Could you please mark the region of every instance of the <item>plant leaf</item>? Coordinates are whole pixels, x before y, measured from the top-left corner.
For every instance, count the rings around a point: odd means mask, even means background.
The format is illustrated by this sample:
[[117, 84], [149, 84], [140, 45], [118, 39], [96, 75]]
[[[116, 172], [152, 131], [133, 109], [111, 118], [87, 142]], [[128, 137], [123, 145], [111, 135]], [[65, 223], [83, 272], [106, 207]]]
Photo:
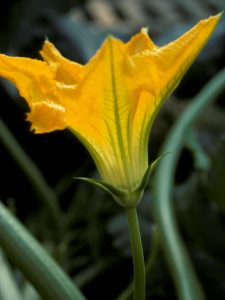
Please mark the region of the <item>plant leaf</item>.
[[7, 261], [2, 251], [0, 249], [0, 299], [3, 300], [13, 299], [14, 300], [22, 300], [22, 297], [19, 291], [16, 283], [12, 275], [12, 273], [9, 266]]
[[111, 195], [118, 204], [124, 206], [124, 203], [122, 203], [121, 198], [125, 197], [124, 196], [124, 193], [118, 189], [117, 189], [111, 185], [100, 180], [92, 179], [93, 178], [79, 177], [74, 177], [75, 180], [80, 180], [91, 184], [99, 188], [108, 194]]
[[145, 190], [146, 187], [148, 183], [150, 177], [155, 169], [156, 166], [160, 160], [168, 154], [170, 154], [168, 153], [170, 152], [166, 153], [160, 156], [151, 163], [147, 169], [144, 175], [141, 183], [139, 187], [138, 186], [138, 190]]

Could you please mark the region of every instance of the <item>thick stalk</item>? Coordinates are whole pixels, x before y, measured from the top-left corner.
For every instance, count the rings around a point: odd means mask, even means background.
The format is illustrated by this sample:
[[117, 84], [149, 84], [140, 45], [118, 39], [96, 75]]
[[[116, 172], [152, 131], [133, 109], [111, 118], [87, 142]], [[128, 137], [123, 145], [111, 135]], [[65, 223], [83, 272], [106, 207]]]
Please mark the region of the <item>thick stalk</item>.
[[134, 270], [134, 295], [133, 299], [136, 300], [145, 300], [145, 267], [143, 251], [142, 244], [139, 227], [136, 209], [136, 207], [132, 207], [126, 209], [129, 231], [131, 247], [133, 260]]
[[[158, 228], [156, 227], [155, 227], [152, 233], [152, 239], [151, 243], [150, 252], [147, 260], [145, 265], [146, 273], [146, 278], [147, 278], [149, 273], [152, 272], [153, 268], [154, 268], [157, 257], [157, 256], [159, 252], [160, 245]], [[128, 287], [115, 299], [118, 300], [126, 300], [130, 299], [133, 292], [133, 283], [130, 283]]]

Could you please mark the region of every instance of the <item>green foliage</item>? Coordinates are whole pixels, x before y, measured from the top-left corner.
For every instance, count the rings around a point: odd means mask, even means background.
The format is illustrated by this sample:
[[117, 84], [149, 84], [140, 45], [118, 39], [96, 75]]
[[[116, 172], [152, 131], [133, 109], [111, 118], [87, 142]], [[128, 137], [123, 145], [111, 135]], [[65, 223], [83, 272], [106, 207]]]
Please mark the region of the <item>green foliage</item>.
[[4, 255], [1, 250], [0, 255], [0, 297], [2, 300], [13, 299], [18, 300], [22, 300], [22, 296], [20, 292], [19, 291], [14, 278], [13, 277], [13, 273]]

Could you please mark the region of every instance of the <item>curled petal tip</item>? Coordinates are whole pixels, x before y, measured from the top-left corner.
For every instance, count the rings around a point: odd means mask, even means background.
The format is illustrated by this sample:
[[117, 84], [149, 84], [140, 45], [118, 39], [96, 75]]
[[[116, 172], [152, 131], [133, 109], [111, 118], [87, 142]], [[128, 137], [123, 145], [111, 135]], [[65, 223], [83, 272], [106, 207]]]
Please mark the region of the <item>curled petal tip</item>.
[[141, 32], [147, 35], [148, 35], [148, 29], [149, 31], [148, 27], [143, 27], [141, 30]]
[[223, 16], [224, 12], [224, 10], [221, 11], [221, 12], [214, 16], [220, 18]]
[[27, 120], [31, 122], [32, 123], [31, 130], [34, 130], [35, 133], [41, 133], [50, 132], [56, 130], [61, 130], [66, 128], [65, 120], [64, 119], [65, 109], [61, 106], [54, 103], [49, 102], [40, 102], [42, 103], [37, 103], [32, 105], [31, 107], [31, 111], [27, 116]]
[[220, 20], [222, 17], [224, 13], [224, 11], [221, 11], [221, 12], [215, 15], [211, 16], [206, 19], [205, 19], [201, 21], [206, 23], [210, 22], [215, 23], [215, 27], [216, 25]]

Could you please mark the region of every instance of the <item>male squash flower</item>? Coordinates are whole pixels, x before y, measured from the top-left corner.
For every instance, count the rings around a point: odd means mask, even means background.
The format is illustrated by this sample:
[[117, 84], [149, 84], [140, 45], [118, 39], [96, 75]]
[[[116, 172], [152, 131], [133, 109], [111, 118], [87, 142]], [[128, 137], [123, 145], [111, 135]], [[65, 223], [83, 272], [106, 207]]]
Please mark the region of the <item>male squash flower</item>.
[[[121, 200], [123, 206], [131, 206], [136, 204], [148, 169], [148, 140], [151, 127], [156, 116], [164, 101], [174, 90], [189, 67], [204, 46], [214, 29], [221, 15], [220, 14], [201, 21], [178, 39], [162, 47], [157, 47], [149, 37], [145, 29], [143, 29], [126, 43], [111, 36], [107, 37], [100, 49], [90, 61], [85, 65], [72, 62], [62, 56], [52, 43], [46, 40], [40, 53], [44, 61], [33, 59], [0, 55], [0, 76], [5, 77], [17, 86], [21, 96], [25, 98], [30, 108], [27, 119], [32, 123], [31, 129], [38, 133], [44, 133], [68, 128], [81, 140], [92, 156], [103, 180], [99, 185], [115, 194], [130, 195]], [[138, 191], [137, 196], [127, 199]]]

